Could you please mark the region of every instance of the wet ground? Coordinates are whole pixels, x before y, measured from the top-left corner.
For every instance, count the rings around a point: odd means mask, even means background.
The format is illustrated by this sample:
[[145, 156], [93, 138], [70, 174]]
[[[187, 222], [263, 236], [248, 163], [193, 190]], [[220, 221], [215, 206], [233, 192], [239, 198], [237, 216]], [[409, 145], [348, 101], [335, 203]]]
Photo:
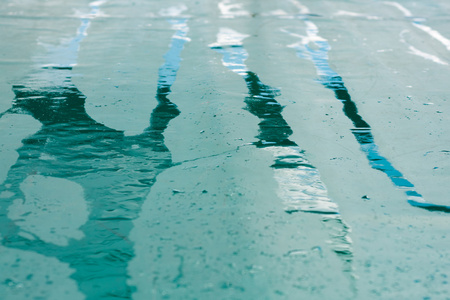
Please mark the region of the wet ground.
[[450, 299], [450, 241], [448, 237], [450, 162], [449, 80], [450, 76], [450, 4], [445, 0], [415, 1], [340, 0], [224, 1], [56, 1], [8, 0], [0, 9], [1, 38], [0, 57], [0, 294], [3, 299], [439, 299]]

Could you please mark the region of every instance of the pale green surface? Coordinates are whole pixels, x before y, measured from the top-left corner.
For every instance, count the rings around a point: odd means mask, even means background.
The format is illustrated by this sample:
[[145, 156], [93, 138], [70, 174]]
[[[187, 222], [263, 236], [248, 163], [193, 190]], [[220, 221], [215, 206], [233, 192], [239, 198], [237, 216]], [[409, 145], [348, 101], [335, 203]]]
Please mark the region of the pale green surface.
[[[371, 168], [350, 131], [352, 126], [332, 92], [316, 82], [316, 71], [311, 61], [297, 57], [290, 45], [299, 40], [279, 30], [283, 28], [305, 35], [303, 21], [279, 17], [281, 9], [291, 16], [299, 11], [290, 1], [228, 1], [243, 4], [236, 17], [222, 18], [216, 1], [184, 1], [190, 40], [181, 53], [182, 62], [169, 98], [181, 111], [164, 132], [165, 142], [175, 166], [158, 168], [159, 153], [155, 153], [152, 175], [157, 180], [149, 189], [135, 193], [144, 200], [141, 207], [127, 201], [133, 220], [128, 223], [129, 235], [122, 238], [134, 253], [122, 266], [129, 277], [116, 279], [136, 288], [133, 299], [449, 299], [450, 242], [448, 238], [448, 214], [423, 210], [409, 206], [403, 193], [395, 188], [385, 174]], [[408, 44], [449, 64], [450, 52], [440, 42], [413, 26], [399, 9], [378, 1], [310, 1], [301, 2], [321, 17], [310, 17], [331, 45], [329, 61], [332, 68], [341, 75], [360, 113], [371, 126], [381, 153], [413, 183], [428, 202], [449, 206], [450, 158], [450, 144], [449, 91], [450, 67], [408, 52]], [[128, 135], [140, 134], [148, 125], [149, 117], [156, 104], [158, 73], [174, 31], [160, 11], [182, 3], [175, 1], [135, 1], [131, 3], [111, 0], [100, 6], [101, 14], [92, 20], [86, 38], [82, 41], [72, 81], [86, 97], [86, 112], [96, 121]], [[208, 48], [222, 26], [250, 35], [243, 43], [249, 55], [246, 64], [248, 69], [258, 74], [262, 82], [282, 90], [276, 101], [285, 106], [282, 115], [294, 132], [290, 138], [304, 150], [308, 159], [318, 170], [331, 198], [338, 204], [342, 219], [350, 228], [350, 259], [337, 255], [330, 240], [342, 231], [342, 225], [333, 221], [323, 222], [323, 214], [285, 213], [273, 170], [273, 154], [249, 144], [256, 141], [259, 119], [243, 109], [247, 88], [242, 78], [222, 65], [222, 55]], [[16, 180], [26, 197], [1, 202], [1, 207], [22, 231], [21, 236], [64, 246], [70, 241], [82, 238], [80, 228], [101, 192], [83, 196], [82, 182], [92, 189], [98, 183], [107, 192], [109, 182], [126, 182], [149, 156], [134, 161], [120, 160], [128, 173], [115, 173], [112, 181], [87, 176], [76, 181], [30, 173]], [[45, 57], [45, 50], [38, 42], [59, 46], [61, 39], [73, 38], [80, 23], [79, 16], [89, 11], [88, 1], [45, 1], [10, 1], [1, 8], [0, 40], [7, 41], [0, 48], [0, 111], [9, 109], [13, 99], [12, 84], [19, 83], [35, 68], [36, 56]], [[0, 249], [0, 294], [10, 299], [113, 299], [93, 293], [84, 296], [68, 263], [6, 243]], [[15, 163], [21, 139], [42, 127], [37, 121], [25, 115], [4, 115], [0, 121], [1, 142], [0, 177], [3, 181], [9, 168]], [[425, 24], [450, 39], [449, 5], [445, 0], [419, 1], [397, 1], [416, 15], [427, 19]], [[33, 178], [43, 183], [34, 198], [54, 201], [57, 212], [41, 222], [37, 217], [45, 215], [30, 200], [30, 185]], [[101, 285], [96, 293], [109, 292], [113, 283]], [[65, 201], [70, 201], [70, 211], [59, 210]], [[6, 187], [0, 198], [11, 198]], [[77, 216], [67, 224], [69, 213]], [[0, 226], [8, 226], [2, 215]], [[73, 161], [73, 165], [89, 163]]]

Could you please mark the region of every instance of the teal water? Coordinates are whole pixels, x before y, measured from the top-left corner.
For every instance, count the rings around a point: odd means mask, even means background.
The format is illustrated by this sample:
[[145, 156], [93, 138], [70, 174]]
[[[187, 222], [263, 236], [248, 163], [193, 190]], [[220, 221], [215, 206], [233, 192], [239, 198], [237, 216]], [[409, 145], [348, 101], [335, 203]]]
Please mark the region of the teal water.
[[447, 2], [436, 0], [425, 3], [414, 1], [243, 1], [131, 2], [105, 0], [90, 2], [11, 2], [0, 10], [1, 35], [7, 43], [1, 51], [0, 152], [0, 299], [295, 299], [450, 299], [448, 286], [450, 246], [447, 235], [449, 160], [448, 80], [450, 59]]

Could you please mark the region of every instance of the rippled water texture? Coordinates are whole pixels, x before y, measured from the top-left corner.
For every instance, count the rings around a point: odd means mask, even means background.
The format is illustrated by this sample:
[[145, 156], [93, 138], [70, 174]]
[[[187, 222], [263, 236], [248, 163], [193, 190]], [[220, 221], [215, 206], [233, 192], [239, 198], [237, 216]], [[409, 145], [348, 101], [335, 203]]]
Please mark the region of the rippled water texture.
[[218, 1], [22, 1], [10, 0], [0, 8], [1, 35], [0, 60], [0, 299], [450, 299], [450, 242], [448, 238], [450, 163], [449, 70], [450, 58], [450, 4], [443, 0], [417, 1], [284, 0], [280, 1], [226, 0]]

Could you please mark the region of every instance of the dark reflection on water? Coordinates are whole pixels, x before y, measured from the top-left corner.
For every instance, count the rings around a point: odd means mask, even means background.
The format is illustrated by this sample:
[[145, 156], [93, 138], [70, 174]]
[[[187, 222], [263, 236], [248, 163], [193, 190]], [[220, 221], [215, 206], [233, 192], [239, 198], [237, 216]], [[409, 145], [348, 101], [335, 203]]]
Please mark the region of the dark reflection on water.
[[[89, 221], [79, 229], [86, 235], [80, 240], [70, 240], [67, 247], [58, 246], [38, 240], [30, 240], [19, 236], [20, 228], [11, 221], [3, 222], [9, 225], [2, 230], [3, 242], [5, 246], [36, 252], [69, 263], [76, 271], [72, 276], [79, 284], [80, 290], [91, 299], [101, 299], [110, 297], [129, 298], [133, 289], [126, 284], [128, 263], [134, 255], [133, 244], [127, 238], [132, 227], [132, 220], [138, 216], [142, 203], [159, 173], [172, 166], [171, 154], [164, 144], [163, 132], [170, 120], [176, 117], [179, 113], [178, 109], [164, 96], [152, 113], [149, 127], [140, 135], [127, 137], [120, 131], [114, 130], [96, 122], [86, 114], [84, 107], [85, 98], [75, 86], [37, 90], [15, 86], [16, 99], [12, 110], [30, 114], [43, 124], [41, 130], [32, 136], [23, 140], [23, 147], [18, 149], [19, 159], [11, 169], [5, 184], [10, 186], [7, 190], [15, 194], [10, 198], [1, 200], [6, 204], [19, 197], [24, 198], [20, 190], [20, 183], [29, 175], [37, 173], [41, 175], [68, 179], [83, 186], [90, 210]], [[54, 159], [48, 160], [41, 159], [43, 153]], [[7, 205], [1, 205], [4, 210], [1, 217], [5, 218]]]
[[[90, 209], [89, 221], [80, 228], [85, 237], [80, 240], [70, 240], [67, 247], [53, 245], [39, 240], [30, 240], [19, 236], [20, 228], [10, 221], [9, 226], [2, 231], [4, 245], [30, 251], [57, 258], [61, 261], [69, 263], [76, 271], [72, 276], [79, 284], [80, 290], [91, 299], [98, 299], [106, 296], [105, 291], [116, 297], [130, 298], [132, 290], [126, 285], [127, 273], [127, 263], [133, 256], [133, 245], [127, 238], [132, 225], [131, 221], [138, 215], [140, 206], [157, 174], [171, 165], [170, 153], [163, 143], [162, 131], [154, 127], [165, 128], [170, 118], [161, 118], [151, 121], [152, 125], [141, 136], [125, 137], [123, 133], [99, 124], [89, 117], [84, 108], [85, 97], [75, 86], [35, 90], [17, 85], [14, 89], [16, 97], [12, 110], [30, 114], [42, 123], [41, 131], [23, 140], [23, 147], [18, 149], [19, 159], [11, 169], [4, 184], [12, 186], [7, 190], [15, 194], [9, 199], [2, 199], [7, 203], [18, 197], [25, 199], [20, 190], [20, 184], [28, 175], [35, 174], [68, 179], [79, 184], [84, 188], [86, 200]], [[48, 160], [41, 160], [43, 153], [54, 159]], [[132, 145], [140, 147], [133, 150]], [[140, 169], [148, 171], [135, 172]]]
[[323, 85], [327, 88], [331, 90], [335, 93], [335, 97], [342, 102], [343, 106], [343, 111], [346, 116], [352, 121], [353, 125], [357, 128], [370, 128], [369, 124], [359, 115], [356, 104], [352, 99], [340, 76], [322, 76], [320, 80]]
[[[298, 145], [294, 142], [287, 139], [293, 132], [289, 125], [284, 119], [282, 115], [283, 107], [274, 99], [281, 94], [279, 90], [263, 84], [255, 73], [249, 71], [244, 77], [249, 91], [250, 96], [245, 98], [245, 102], [247, 106], [245, 109], [262, 120], [259, 124], [259, 135], [256, 137], [260, 140], [254, 144], [259, 147], [271, 147], [276, 146], [281, 147], [298, 148]], [[345, 263], [344, 272], [352, 272], [353, 256], [352, 246], [349, 238], [350, 228], [337, 213], [332, 211], [329, 215], [326, 211], [318, 211], [316, 212], [324, 215], [323, 222], [332, 233], [330, 242], [333, 246], [333, 250]], [[275, 163], [271, 167], [277, 169], [294, 169], [296, 168], [315, 169], [306, 159], [299, 155], [282, 155], [275, 159]], [[296, 211], [285, 211], [291, 213]]]
[[288, 138], [294, 133], [282, 114], [283, 106], [274, 99], [281, 95], [280, 90], [269, 86], [263, 83], [256, 73], [249, 71], [245, 63], [248, 54], [241, 42], [247, 36], [230, 29], [222, 28], [218, 35], [218, 41], [210, 45], [211, 49], [223, 54], [222, 64], [243, 78], [247, 86], [249, 95], [245, 99], [246, 106], [244, 109], [260, 119], [259, 132], [256, 137], [259, 141], [252, 143], [259, 148], [264, 148], [274, 154], [274, 162], [271, 166], [274, 170], [274, 176], [279, 186], [279, 196], [285, 206], [285, 212], [290, 214], [301, 212], [313, 213], [320, 215], [330, 237], [329, 242], [332, 249], [341, 260], [343, 264], [343, 270], [348, 276], [351, 289], [354, 290], [353, 265], [353, 249], [350, 237], [350, 228], [340, 216], [337, 204], [330, 199], [326, 188], [322, 182], [317, 169], [308, 161], [303, 150], [293, 141]]
[[293, 132], [291, 128], [284, 119], [281, 113], [282, 113], [283, 108], [275, 99], [276, 96], [280, 95], [279, 91], [262, 83], [256, 74], [248, 71], [244, 77], [249, 91], [250, 96], [245, 98], [245, 102], [247, 105], [246, 110], [261, 119], [259, 126], [260, 133], [257, 137], [260, 141], [255, 144], [259, 146], [271, 145], [288, 146], [295, 146], [296, 144], [288, 139]]
[[[18, 149], [19, 157], [16, 163], [12, 166], [0, 191], [9, 191], [8, 197], [0, 199], [1, 234], [4, 246], [35, 252], [68, 263], [75, 271], [72, 276], [88, 299], [130, 299], [135, 288], [127, 284], [128, 277], [127, 270], [129, 261], [134, 257], [133, 243], [128, 238], [134, 220], [138, 217], [142, 204], [155, 181], [157, 175], [173, 165], [169, 149], [165, 146], [163, 133], [171, 120], [180, 114], [178, 107], [167, 98], [179, 67], [179, 55], [186, 40], [182, 43], [171, 42], [170, 55], [166, 57], [166, 64], [161, 67], [156, 98], [158, 103], [150, 117], [149, 125], [141, 134], [134, 136], [125, 136], [123, 132], [109, 128], [95, 121], [85, 112], [85, 97], [71, 82], [70, 67], [45, 67], [40, 72], [45, 75], [30, 78], [64, 78], [62, 86], [55, 86], [42, 80], [30, 81], [23, 85], [16, 85], [12, 88], [16, 96], [12, 108], [5, 113], [12, 114], [17, 113], [30, 115], [43, 124], [39, 131], [22, 141], [23, 146]], [[8, 217], [8, 207], [16, 199], [26, 199], [20, 188], [21, 183], [29, 176], [35, 174], [56, 178], [63, 178], [79, 184], [84, 190], [84, 196], [89, 208], [89, 217], [87, 222], [78, 229], [84, 233], [84, 237], [78, 240], [70, 239], [66, 247], [44, 241], [32, 233], [24, 234], [24, 230]], [[176, 32], [172, 41], [178, 41], [180, 35], [185, 36], [187, 32], [186, 20], [175, 22], [185, 26]]]
[[301, 211], [305, 212], [323, 214], [338, 214], [338, 206], [328, 197], [326, 188], [321, 180], [317, 169], [308, 162], [303, 151], [295, 142], [288, 140], [293, 131], [281, 115], [283, 108], [274, 98], [280, 95], [280, 91], [262, 83], [256, 74], [248, 70], [245, 61], [249, 55], [241, 43], [247, 36], [229, 28], [221, 28], [217, 36], [217, 43], [210, 44], [210, 48], [222, 54], [222, 64], [230, 70], [239, 75], [244, 79], [248, 88], [249, 96], [245, 98], [246, 107], [245, 109], [260, 119], [258, 141], [253, 144], [260, 148], [264, 148], [273, 153], [275, 160], [273, 165], [275, 177], [279, 185], [279, 193], [288, 214]]
[[[438, 205], [425, 202], [421, 194], [415, 191], [414, 184], [404, 177], [404, 175], [391, 164], [388, 159], [381, 155], [369, 125], [358, 113], [356, 105], [345, 86], [341, 76], [335, 75], [322, 75], [319, 80], [324, 86], [334, 92], [336, 98], [343, 103], [343, 113], [351, 120], [355, 127], [352, 131], [353, 134], [360, 145], [361, 149], [366, 155], [371, 167], [386, 174], [395, 186], [405, 190], [408, 203], [416, 207], [434, 211], [440, 211], [450, 213], [450, 206]], [[323, 61], [315, 65], [321, 72], [332, 73], [328, 65]], [[323, 44], [319, 51], [323, 51], [329, 47]], [[319, 45], [324, 42], [315, 42]]]
[[359, 144], [361, 149], [365, 154], [371, 167], [386, 174], [393, 184], [397, 187], [405, 191], [408, 203], [413, 206], [434, 211], [440, 211], [450, 213], [450, 206], [440, 205], [426, 202], [422, 195], [417, 192], [413, 184], [398, 170], [390, 163], [388, 159], [380, 154], [378, 146], [375, 142], [371, 129], [368, 123], [359, 115], [356, 104], [352, 99], [347, 89], [344, 84], [342, 77], [330, 67], [328, 59], [328, 53], [331, 48], [327, 40], [319, 36], [319, 31], [317, 27], [313, 22], [309, 20], [308, 15], [301, 15], [300, 17], [306, 26], [306, 36], [302, 36], [292, 33], [287, 30], [282, 30], [296, 37], [300, 37], [300, 42], [290, 46], [296, 50], [299, 57], [309, 60], [313, 62], [319, 76], [318, 81], [325, 87], [333, 91], [336, 99], [340, 101], [343, 105], [343, 111], [346, 117], [352, 122], [355, 127], [352, 132]]

